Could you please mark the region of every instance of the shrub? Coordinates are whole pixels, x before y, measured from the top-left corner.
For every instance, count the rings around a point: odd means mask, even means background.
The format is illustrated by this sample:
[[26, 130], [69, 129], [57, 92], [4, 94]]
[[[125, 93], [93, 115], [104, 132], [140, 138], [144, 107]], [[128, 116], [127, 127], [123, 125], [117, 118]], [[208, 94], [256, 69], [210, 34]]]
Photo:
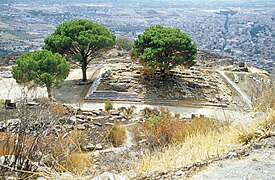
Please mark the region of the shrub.
[[134, 132], [136, 140], [146, 139], [149, 145], [153, 147], [158, 146], [165, 146], [171, 143], [176, 143], [180, 142], [185, 141], [185, 139], [192, 135], [199, 134], [206, 134], [210, 131], [218, 131], [222, 128], [227, 127], [231, 123], [227, 122], [221, 122], [216, 120], [205, 118], [196, 118], [192, 119], [191, 123], [183, 122], [172, 116], [168, 109], [159, 109], [161, 110], [146, 108], [142, 110], [145, 117], [144, 124], [136, 126]]
[[175, 113], [174, 117], [177, 119], [179, 119], [181, 115], [179, 114], [181, 113]]
[[67, 171], [75, 173], [80, 173], [85, 170], [86, 167], [90, 166], [94, 158], [90, 155], [83, 154], [80, 147], [86, 136], [82, 131], [73, 130], [66, 136], [60, 134], [56, 138], [52, 133], [44, 138], [41, 143], [42, 147], [45, 147], [49, 153], [44, 161], [46, 161], [44, 163], [48, 166], [53, 167], [58, 171], [63, 171], [61, 172]]
[[272, 96], [275, 91], [275, 83], [274, 81], [270, 81], [268, 82], [264, 82], [264, 85], [259, 88], [255, 94], [255, 100], [253, 106], [254, 111], [259, 111], [266, 112], [275, 107], [275, 98]]
[[160, 111], [158, 109], [154, 108], [153, 109], [151, 108], [145, 107], [147, 108], [145, 108], [142, 110], [141, 111], [142, 115], [146, 118], [148, 118], [152, 116], [153, 115], [154, 115], [158, 116], [160, 113]]
[[112, 144], [116, 147], [120, 146], [124, 143], [126, 136], [126, 132], [125, 128], [118, 123], [114, 123], [114, 125], [108, 130], [108, 134], [107, 136], [108, 140], [112, 142]]
[[[11, 169], [14, 169], [26, 171], [34, 171], [38, 168], [34, 164], [39, 162], [57, 171], [71, 171], [75, 173], [82, 172], [89, 162], [91, 164], [92, 157], [84, 154], [81, 156], [82, 153], [80, 147], [85, 138], [85, 134], [77, 131], [73, 131], [69, 134], [55, 134], [51, 133], [54, 128], [53, 128], [60, 119], [60, 114], [52, 111], [48, 104], [36, 106], [29, 108], [23, 103], [19, 103], [18, 109], [14, 110], [18, 121], [14, 122], [14, 127], [6, 129], [6, 132], [0, 132], [0, 155], [5, 160], [4, 165]], [[81, 161], [84, 164], [80, 164]]]
[[108, 100], [109, 101], [105, 101], [104, 103], [105, 107], [105, 111], [109, 111], [113, 109], [113, 102]]
[[53, 112], [61, 115], [65, 115], [69, 112], [68, 111], [62, 104], [55, 102], [54, 102], [50, 104], [49, 109]]
[[272, 110], [267, 116], [260, 120], [256, 121], [252, 127], [239, 127], [239, 134], [238, 141], [243, 144], [247, 144], [251, 142], [255, 141], [275, 135], [275, 110]]
[[120, 112], [125, 114], [127, 117], [128, 118], [129, 118], [133, 115], [136, 108], [136, 106], [132, 105], [129, 107], [122, 107], [118, 108], [118, 112], [119, 110]]

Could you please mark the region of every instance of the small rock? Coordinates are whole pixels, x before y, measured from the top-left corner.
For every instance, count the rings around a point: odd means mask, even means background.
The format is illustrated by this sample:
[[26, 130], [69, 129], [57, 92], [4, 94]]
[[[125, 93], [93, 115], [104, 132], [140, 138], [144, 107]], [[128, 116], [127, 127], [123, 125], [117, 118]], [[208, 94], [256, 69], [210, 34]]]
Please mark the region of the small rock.
[[98, 122], [95, 122], [94, 125], [101, 126], [102, 126], [102, 124]]
[[111, 121], [114, 121], [114, 118], [112, 117], [108, 119]]
[[89, 124], [89, 128], [93, 129], [97, 128], [93, 125]]
[[71, 173], [65, 172], [67, 173], [62, 173], [58, 179], [62, 179], [71, 180], [75, 179], [75, 176]]
[[95, 120], [96, 122], [96, 120], [100, 121], [101, 120], [105, 120], [109, 118], [108, 116], [97, 116], [99, 117], [94, 117], [93, 120]]
[[84, 120], [85, 118], [85, 116], [83, 115], [77, 115], [76, 117], [77, 119], [81, 119]]
[[103, 148], [102, 144], [98, 143], [97, 145], [96, 143], [95, 149], [98, 150], [102, 150]]
[[185, 174], [186, 173], [181, 170], [178, 171], [174, 174], [177, 176], [181, 176]]
[[106, 172], [105, 172], [91, 179], [94, 180], [126, 180], [128, 179], [124, 176], [112, 173]]
[[46, 178], [44, 177], [37, 177], [36, 180], [46, 180]]
[[122, 119], [122, 116], [113, 116], [114, 121], [115, 120], [119, 120]]
[[65, 125], [65, 128], [68, 129], [73, 129], [73, 125], [67, 124], [69, 125]]
[[69, 119], [69, 123], [75, 123], [76, 121], [76, 117], [75, 116], [71, 116]]
[[84, 149], [92, 151], [95, 150], [96, 147], [92, 144], [89, 143]]
[[112, 126], [114, 123], [113, 123], [108, 122], [104, 124], [107, 125], [108, 127], [108, 125]]
[[231, 158], [237, 156], [237, 153], [235, 152], [229, 152], [228, 154], [229, 158]]
[[148, 139], [143, 139], [143, 140], [138, 141], [138, 144], [143, 144], [148, 141], [146, 140]]
[[113, 115], [117, 116], [121, 113], [120, 112], [115, 110], [111, 110], [109, 111], [111, 115]]
[[86, 129], [85, 126], [80, 124], [81, 125], [77, 125], [77, 129], [80, 130], [85, 130]]
[[97, 115], [97, 116], [101, 114], [101, 111], [100, 111], [95, 110], [91, 112], [96, 115]]

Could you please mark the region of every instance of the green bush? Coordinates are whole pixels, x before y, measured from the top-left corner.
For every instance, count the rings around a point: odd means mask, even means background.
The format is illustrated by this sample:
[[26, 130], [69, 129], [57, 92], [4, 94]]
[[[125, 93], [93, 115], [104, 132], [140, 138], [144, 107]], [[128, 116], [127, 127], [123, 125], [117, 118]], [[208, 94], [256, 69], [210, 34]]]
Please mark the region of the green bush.
[[108, 111], [113, 109], [113, 102], [108, 100], [109, 101], [105, 101], [104, 103], [105, 105], [105, 111]]

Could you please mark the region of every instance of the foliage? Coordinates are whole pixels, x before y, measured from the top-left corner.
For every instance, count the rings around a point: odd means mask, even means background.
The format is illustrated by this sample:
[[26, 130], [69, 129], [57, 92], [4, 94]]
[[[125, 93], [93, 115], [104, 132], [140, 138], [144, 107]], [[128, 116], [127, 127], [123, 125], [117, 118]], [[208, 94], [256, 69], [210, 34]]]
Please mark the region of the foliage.
[[131, 50], [134, 44], [134, 40], [128, 38], [124, 36], [119, 36], [121, 37], [117, 37], [116, 40], [116, 44], [121, 48], [124, 50], [128, 51]]
[[180, 29], [165, 27], [159, 25], [153, 26], [149, 28], [145, 29], [144, 33], [138, 36], [134, 43], [134, 46], [131, 52], [131, 58], [138, 59], [141, 64], [145, 67], [150, 68], [155, 70], [159, 70], [162, 72], [168, 71], [178, 65], [184, 65], [189, 67], [195, 64], [194, 60], [196, 56], [197, 50], [196, 45], [191, 42], [192, 41], [190, 37], [180, 31]]
[[115, 36], [109, 32], [106, 28], [99, 25], [93, 22], [86, 20], [80, 19], [69, 21], [58, 25], [54, 33], [52, 34], [44, 40], [45, 44], [44, 49], [50, 50], [54, 52], [57, 52], [63, 55], [67, 55], [68, 58], [71, 58], [80, 62], [82, 69], [83, 76], [82, 80], [85, 81], [87, 80], [86, 73], [87, 68], [89, 63], [95, 58], [100, 56], [101, 51], [105, 49], [114, 45], [115, 41]]
[[66, 79], [70, 72], [69, 66], [66, 61], [61, 55], [57, 54], [53, 54], [52, 52], [46, 50], [37, 51], [28, 53], [25, 53], [17, 59], [16, 63], [17, 65], [13, 67], [12, 71], [13, 77], [17, 83], [24, 85], [32, 86], [33, 84], [41, 86], [46, 86], [48, 93], [48, 98], [52, 98], [51, 88], [60, 84]]
[[108, 100], [109, 101], [105, 101], [104, 104], [105, 111], [108, 111], [113, 109], [113, 102]]
[[129, 107], [122, 107], [118, 108], [118, 111], [125, 114], [127, 117], [128, 118], [129, 118], [133, 115], [136, 108], [136, 106], [132, 105]]
[[168, 109], [159, 109], [161, 110], [155, 109], [146, 108], [142, 110], [145, 119], [143, 125], [138, 125], [134, 131], [135, 136], [136, 140], [142, 140], [144, 137], [152, 148], [158, 147], [162, 147], [170, 144], [171, 143], [179, 143], [185, 141], [189, 136], [194, 135], [199, 133], [202, 134], [206, 134], [210, 131], [218, 131], [222, 127], [227, 127], [230, 123], [220, 122], [215, 120], [202, 117], [203, 118], [196, 118], [192, 119], [191, 123], [185, 122], [180, 120], [178, 115], [172, 116]]
[[118, 123], [114, 123], [112, 127], [110, 128], [108, 132], [109, 132], [107, 138], [108, 136], [108, 138], [112, 143], [115, 147], [121, 146], [124, 142], [126, 137], [126, 133], [125, 128]]
[[158, 109], [154, 108], [153, 109], [148, 107], [147, 107], [142, 110], [141, 111], [142, 115], [146, 118], [148, 118], [152, 116], [153, 115], [159, 115], [160, 113], [160, 111]]

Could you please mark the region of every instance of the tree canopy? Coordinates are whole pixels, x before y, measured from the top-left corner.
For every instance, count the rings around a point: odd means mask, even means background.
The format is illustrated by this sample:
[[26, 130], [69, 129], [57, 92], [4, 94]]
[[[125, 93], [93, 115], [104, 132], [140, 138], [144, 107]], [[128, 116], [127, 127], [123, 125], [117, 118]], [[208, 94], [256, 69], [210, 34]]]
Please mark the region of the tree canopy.
[[160, 70], [161, 72], [165, 72], [170, 70], [176, 66], [179, 65], [191, 66], [195, 64], [194, 60], [196, 56], [197, 50], [196, 45], [191, 42], [192, 41], [190, 37], [180, 31], [180, 29], [174, 28], [165, 27], [158, 25], [145, 29], [144, 33], [139, 35], [137, 39], [135, 40], [133, 48], [131, 52], [131, 58], [138, 59], [141, 64], [147, 68], [154, 70]]
[[134, 44], [134, 40], [131, 39], [124, 36], [121, 36], [116, 39], [116, 44], [121, 48], [123, 49], [121, 50], [125, 50], [127, 51], [131, 50]]
[[44, 86], [47, 88], [48, 96], [51, 100], [52, 94], [51, 88], [60, 84], [68, 77], [70, 69], [65, 59], [61, 55], [56, 53], [54, 54], [50, 51], [44, 50], [40, 50], [42, 51], [37, 51], [33, 52], [25, 53], [18, 58], [16, 62], [17, 65], [13, 66], [12, 71], [13, 77], [17, 83], [24, 85], [33, 84], [40, 86]]
[[82, 80], [86, 82], [87, 78], [86, 73], [88, 65], [93, 59], [100, 56], [102, 50], [112, 46], [115, 44], [115, 36], [111, 33], [106, 28], [95, 23], [90, 21], [81, 19], [69, 21], [58, 25], [54, 33], [52, 34], [44, 40], [45, 44], [44, 48], [53, 52], [57, 52], [63, 55], [67, 55], [67, 57], [79, 61], [82, 68], [82, 73], [83, 75]]

